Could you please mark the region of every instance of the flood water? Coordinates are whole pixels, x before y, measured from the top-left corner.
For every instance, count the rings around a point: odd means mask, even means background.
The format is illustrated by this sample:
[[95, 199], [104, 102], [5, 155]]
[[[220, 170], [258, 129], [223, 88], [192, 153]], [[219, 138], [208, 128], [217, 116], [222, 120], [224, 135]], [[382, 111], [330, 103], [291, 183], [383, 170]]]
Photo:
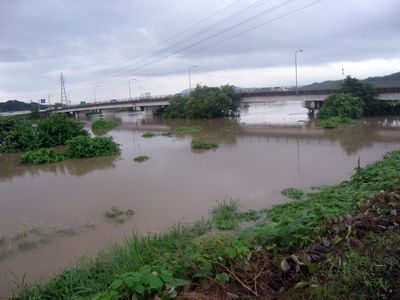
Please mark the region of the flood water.
[[[138, 112], [107, 114], [102, 117], [118, 122], [119, 127], [108, 133], [121, 145], [122, 153], [117, 157], [71, 160], [56, 164], [37, 166], [20, 165], [18, 154], [0, 154], [0, 246], [4, 241], [1, 236], [12, 239], [19, 250], [11, 251], [0, 256], [0, 296], [7, 297], [14, 286], [15, 276], [20, 280], [26, 274], [26, 280], [35, 280], [52, 276], [70, 265], [85, 253], [91, 255], [115, 242], [121, 242], [134, 231], [139, 233], [160, 232], [179, 222], [190, 223], [208, 216], [218, 201], [237, 199], [241, 209], [260, 209], [287, 201], [279, 192], [288, 187], [308, 189], [312, 186], [336, 184], [349, 178], [360, 156], [362, 165], [375, 161], [385, 153], [400, 147], [400, 118], [388, 117], [365, 119], [357, 125], [336, 130], [325, 130], [316, 128], [299, 101], [279, 103], [253, 104], [243, 109], [240, 120], [175, 121], [165, 120]], [[199, 133], [174, 136], [157, 136], [147, 139], [142, 137], [144, 131], [165, 131], [178, 126], [189, 126], [194, 124], [202, 126], [203, 130]], [[107, 222], [102, 213], [114, 206], [123, 210], [134, 209], [134, 215], [123, 224]], [[192, 137], [201, 137], [218, 142], [219, 148], [207, 151], [193, 151], [190, 145]], [[36, 243], [24, 243], [22, 234], [36, 234]], [[143, 163], [136, 163], [132, 159], [139, 155], [148, 155], [151, 159]], [[86, 125], [89, 129], [92, 119], [86, 119]]]

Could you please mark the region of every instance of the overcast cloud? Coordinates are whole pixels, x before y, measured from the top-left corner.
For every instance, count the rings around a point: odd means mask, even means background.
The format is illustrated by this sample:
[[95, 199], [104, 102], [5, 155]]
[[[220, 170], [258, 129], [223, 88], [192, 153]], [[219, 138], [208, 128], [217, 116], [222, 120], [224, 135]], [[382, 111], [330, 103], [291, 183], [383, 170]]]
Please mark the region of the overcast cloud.
[[[305, 51], [299, 55], [299, 80], [301, 84], [340, 78], [343, 65], [346, 74], [362, 78], [400, 71], [400, 2], [396, 0], [324, 0], [301, 10], [297, 10], [316, 1], [310, 0], [167, 0], [0, 0], [0, 101], [15, 99], [26, 101], [45, 98], [51, 93], [53, 103], [60, 98], [58, 78], [61, 71], [67, 76], [67, 89], [73, 102], [93, 100], [93, 86], [101, 85], [97, 92], [101, 99], [128, 97], [128, 79], [134, 77], [134, 96], [147, 91], [156, 94], [176, 93], [188, 87], [187, 71], [189, 66], [198, 65], [193, 71], [193, 83], [216, 85], [229, 83], [244, 87], [293, 85], [294, 79], [294, 53], [298, 48]], [[219, 11], [222, 11], [184, 32], [180, 31]], [[233, 39], [226, 40], [247, 30], [251, 30]]]

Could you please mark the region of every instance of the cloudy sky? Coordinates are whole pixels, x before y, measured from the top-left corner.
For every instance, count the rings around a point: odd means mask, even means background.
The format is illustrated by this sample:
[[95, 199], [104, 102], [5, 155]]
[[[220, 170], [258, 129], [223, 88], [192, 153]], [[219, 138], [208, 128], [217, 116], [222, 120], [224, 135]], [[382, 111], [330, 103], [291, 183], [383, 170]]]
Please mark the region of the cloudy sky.
[[299, 84], [341, 78], [343, 66], [346, 74], [361, 78], [400, 72], [400, 0], [185, 0], [0, 0], [0, 100], [17, 99], [24, 101], [35, 100], [53, 95], [50, 101], [57, 102], [60, 98], [59, 76], [62, 71], [66, 78], [66, 88], [73, 103], [83, 100], [93, 102], [95, 85], [98, 100], [129, 97], [129, 78], [134, 96], [150, 91], [153, 95], [179, 92], [188, 87], [188, 68], [193, 65], [198, 66], [192, 70], [192, 84], [219, 85], [228, 83], [243, 87], [256, 87], [294, 85], [294, 52], [299, 49], [305, 50], [298, 55], [299, 69]]

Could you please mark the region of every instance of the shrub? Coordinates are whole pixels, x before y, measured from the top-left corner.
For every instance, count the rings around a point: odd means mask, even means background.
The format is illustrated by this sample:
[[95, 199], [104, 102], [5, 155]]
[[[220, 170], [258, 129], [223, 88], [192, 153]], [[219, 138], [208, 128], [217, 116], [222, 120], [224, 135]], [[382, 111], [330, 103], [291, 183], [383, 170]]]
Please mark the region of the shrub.
[[66, 141], [67, 141], [77, 136], [88, 136], [88, 132], [83, 128], [83, 124], [79, 123], [63, 114], [53, 114], [47, 118], [40, 121], [37, 128], [40, 140], [41, 140], [41, 147], [51, 147], [59, 145], [65, 145]]
[[363, 115], [363, 111], [364, 105], [362, 100], [358, 97], [354, 97], [347, 94], [334, 94], [328, 97], [325, 101], [321, 109], [318, 113], [317, 117], [320, 119], [326, 119], [334, 117], [346, 118], [355, 119], [361, 118]]
[[326, 129], [332, 129], [337, 128], [343, 125], [348, 125], [354, 123], [354, 121], [348, 118], [337, 117], [333, 117], [331, 118], [325, 119], [320, 121], [318, 124], [318, 126], [323, 128]]
[[150, 138], [155, 136], [157, 134], [149, 131], [147, 131], [141, 136], [145, 138]]
[[214, 142], [202, 140], [197, 139], [193, 139], [191, 143], [192, 148], [201, 149], [206, 149], [217, 148], [218, 146], [218, 144]]
[[27, 152], [22, 155], [22, 162], [25, 163], [41, 164], [48, 163], [54, 163], [62, 161], [65, 159], [65, 156], [56, 152], [52, 149], [44, 148], [42, 148], [36, 151], [31, 151]]
[[33, 127], [31, 122], [27, 121], [22, 121], [14, 123], [10, 122], [5, 125], [7, 131], [0, 133], [2, 140], [0, 140], [0, 152], [17, 152], [35, 150], [39, 149], [41, 147], [41, 143], [37, 131]]
[[68, 149], [67, 152], [67, 156], [70, 158], [85, 158], [103, 156], [108, 156], [118, 154], [120, 151], [119, 145], [113, 141], [112, 137], [99, 137], [91, 138], [87, 136], [78, 136], [68, 141], [67, 142]]
[[108, 130], [116, 128], [118, 125], [118, 124], [112, 121], [108, 121], [101, 119], [99, 119], [92, 123], [92, 130]]

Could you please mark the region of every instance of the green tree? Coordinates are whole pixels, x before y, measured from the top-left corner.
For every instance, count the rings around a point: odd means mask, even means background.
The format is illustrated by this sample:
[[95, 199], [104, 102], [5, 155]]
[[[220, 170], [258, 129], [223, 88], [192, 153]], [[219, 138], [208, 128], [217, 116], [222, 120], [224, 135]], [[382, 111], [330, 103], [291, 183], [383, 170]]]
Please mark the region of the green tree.
[[329, 96], [324, 102], [324, 104], [316, 116], [320, 119], [326, 119], [334, 117], [346, 118], [355, 119], [361, 118], [363, 116], [364, 108], [364, 104], [360, 97], [355, 97], [351, 96], [348, 94], [341, 93], [339, 94], [334, 94]]
[[385, 111], [381, 104], [376, 98], [377, 94], [376, 90], [369, 84], [364, 84], [359, 80], [350, 76], [347, 76], [343, 83], [341, 87], [341, 93], [345, 93], [355, 97], [359, 97], [363, 101], [364, 105], [364, 116], [370, 116], [382, 114]]
[[205, 119], [223, 117], [234, 117], [239, 115], [239, 110], [240, 98], [233, 86], [227, 85], [219, 88], [203, 86], [197, 86], [195, 90], [188, 96], [177, 95], [171, 99], [169, 107], [167, 107], [163, 115], [164, 117], [171, 118]]

